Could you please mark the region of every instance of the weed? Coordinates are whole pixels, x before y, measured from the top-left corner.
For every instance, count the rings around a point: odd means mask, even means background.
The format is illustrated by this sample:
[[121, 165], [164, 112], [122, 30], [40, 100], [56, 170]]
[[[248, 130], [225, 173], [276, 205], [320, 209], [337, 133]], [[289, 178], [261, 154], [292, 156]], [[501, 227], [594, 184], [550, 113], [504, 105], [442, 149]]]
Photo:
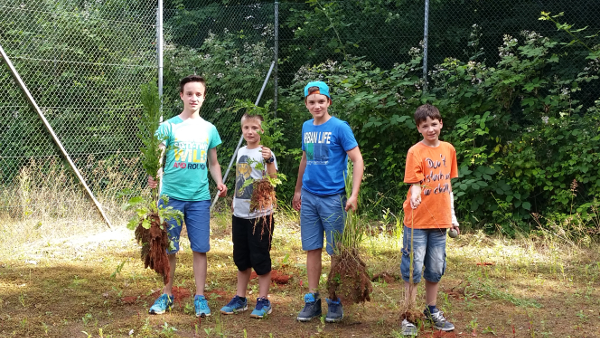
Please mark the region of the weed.
[[484, 334], [486, 333], [490, 333], [495, 336], [496, 336], [496, 334], [494, 330], [489, 326], [486, 327], [486, 328], [482, 330], [483, 335]]
[[89, 321], [93, 319], [93, 315], [91, 313], [87, 313], [82, 317], [82, 321], [85, 327], [86, 326], [87, 326]]
[[177, 330], [175, 327], [171, 326], [166, 322], [163, 322], [165, 323], [161, 326], [162, 330], [159, 332], [162, 336], [163, 335], [168, 338], [170, 338], [175, 337], [175, 333]]

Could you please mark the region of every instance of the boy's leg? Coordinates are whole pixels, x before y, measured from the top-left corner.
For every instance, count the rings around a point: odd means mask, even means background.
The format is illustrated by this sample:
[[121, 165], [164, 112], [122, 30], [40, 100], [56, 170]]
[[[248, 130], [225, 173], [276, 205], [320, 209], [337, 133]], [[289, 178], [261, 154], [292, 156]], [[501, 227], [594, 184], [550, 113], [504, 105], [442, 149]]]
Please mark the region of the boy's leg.
[[[326, 241], [326, 250], [329, 255], [333, 255], [335, 251], [337, 241], [341, 239], [345, 226], [345, 220], [347, 215], [345, 211], [345, 205], [347, 199], [345, 195], [340, 194], [325, 197], [321, 197], [319, 205], [319, 214], [321, 218], [324, 229]], [[341, 301], [337, 296], [335, 299], [326, 299], [328, 306], [328, 310], [325, 321], [329, 323], [340, 322], [343, 318], [343, 307]], [[319, 271], [318, 277], [320, 276], [321, 272]]]
[[257, 218], [251, 221], [253, 224], [248, 233], [248, 244], [250, 248], [250, 258], [252, 266], [258, 275], [259, 285], [259, 296], [257, 300], [255, 309], [251, 312], [251, 317], [256, 318], [262, 318], [272, 312], [272, 308], [271, 303], [268, 299], [269, 288], [271, 281], [271, 273], [272, 265], [270, 251], [273, 236], [274, 226], [274, 216], [271, 214], [266, 216]]
[[248, 245], [248, 228], [252, 226], [247, 219], [239, 218], [232, 214], [232, 229], [233, 259], [238, 270], [237, 275], [237, 288], [236, 295], [231, 299], [229, 303], [222, 307], [220, 311], [223, 314], [235, 314], [244, 311], [248, 309], [246, 296], [247, 288], [251, 273], [250, 252]]
[[428, 231], [427, 251], [425, 257], [425, 263], [424, 278], [426, 281], [426, 298], [427, 306], [424, 312], [426, 316], [433, 324], [436, 329], [444, 331], [450, 331], [454, 330], [454, 325], [445, 319], [442, 312], [438, 310], [436, 306], [437, 302], [437, 294], [441, 278], [445, 271], [446, 265], [446, 229], [432, 229]]
[[[149, 314], [161, 314], [173, 306], [172, 285], [173, 287], [176, 264], [176, 254], [179, 249], [179, 240], [183, 224], [179, 225], [175, 220], [171, 220], [167, 222], [168, 224], [168, 229], [167, 230], [169, 238], [173, 241], [175, 248], [173, 251], [167, 251], [170, 267], [169, 274], [170, 278], [169, 282], [163, 288], [163, 293], [155, 302], [149, 310]], [[185, 213], [185, 202], [170, 198], [166, 206], [162, 199], [159, 200], [159, 207], [171, 207], [184, 213]]]
[[194, 301], [196, 312], [196, 316], [201, 317], [210, 316], [211, 312], [207, 302], [204, 296], [204, 290], [207, 273], [207, 257], [206, 253], [210, 250], [210, 200], [198, 201], [187, 202], [185, 216], [185, 221], [193, 255], [193, 266], [196, 288], [196, 294]]
[[304, 296], [305, 306], [297, 317], [297, 321], [308, 321], [321, 315], [321, 301], [318, 291], [318, 286], [322, 264], [321, 259], [323, 244], [323, 234], [324, 230], [321, 218], [318, 212], [318, 205], [320, 202], [320, 198], [303, 189], [302, 192], [302, 207], [300, 211], [300, 222], [301, 230], [302, 248], [307, 254], [307, 275], [309, 287], [309, 292]]
[[[427, 243], [427, 237], [426, 230], [418, 229], [411, 229], [404, 225], [403, 232], [403, 242], [401, 268], [401, 274], [405, 284], [405, 305], [408, 310], [416, 305], [417, 286], [421, 279], [421, 275], [425, 258]], [[402, 322], [402, 334], [405, 336], [416, 336], [418, 333], [418, 328], [413, 323], [405, 319]], [[411, 276], [411, 251], [412, 253], [412, 263], [413, 271]]]

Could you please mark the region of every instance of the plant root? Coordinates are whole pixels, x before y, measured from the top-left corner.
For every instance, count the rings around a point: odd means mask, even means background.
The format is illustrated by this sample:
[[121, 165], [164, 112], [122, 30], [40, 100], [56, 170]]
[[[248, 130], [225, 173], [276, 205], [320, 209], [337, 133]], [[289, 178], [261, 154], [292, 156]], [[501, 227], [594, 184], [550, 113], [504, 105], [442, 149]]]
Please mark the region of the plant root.
[[168, 225], [164, 222], [160, 225], [160, 219], [157, 213], [153, 213], [148, 216], [151, 224], [150, 229], [147, 229], [142, 226], [142, 219], [135, 230], [135, 237], [138, 243], [142, 245], [141, 252], [141, 259], [144, 263], [146, 269], [149, 267], [163, 277], [164, 284], [168, 283], [170, 279], [170, 265], [167, 253], [168, 245], [168, 234], [166, 230]]
[[327, 287], [330, 299], [337, 299], [338, 296], [345, 300], [349, 300], [354, 304], [363, 303], [370, 300], [370, 294], [372, 290], [371, 280], [366, 270], [366, 265], [359, 256], [358, 248], [345, 248], [340, 246], [339, 254], [332, 256], [331, 268], [328, 276]]

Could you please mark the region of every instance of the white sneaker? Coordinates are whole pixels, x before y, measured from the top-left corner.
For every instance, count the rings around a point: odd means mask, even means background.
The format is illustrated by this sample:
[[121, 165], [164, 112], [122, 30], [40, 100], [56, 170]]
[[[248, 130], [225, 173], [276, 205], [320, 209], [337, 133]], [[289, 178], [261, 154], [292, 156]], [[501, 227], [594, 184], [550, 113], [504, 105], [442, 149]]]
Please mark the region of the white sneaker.
[[406, 319], [405, 318], [402, 322], [401, 327], [401, 334], [404, 336], [417, 336], [418, 334], [418, 329], [414, 324], [410, 322]]

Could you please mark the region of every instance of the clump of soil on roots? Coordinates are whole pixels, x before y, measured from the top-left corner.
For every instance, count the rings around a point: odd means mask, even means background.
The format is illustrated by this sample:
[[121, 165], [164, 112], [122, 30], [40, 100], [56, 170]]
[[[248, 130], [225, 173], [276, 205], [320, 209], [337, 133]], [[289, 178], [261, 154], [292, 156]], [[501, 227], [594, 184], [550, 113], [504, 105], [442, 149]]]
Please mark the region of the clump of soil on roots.
[[[266, 177], [253, 182], [253, 189], [250, 204], [250, 212], [262, 212], [275, 209], [277, 201], [274, 187]], [[272, 218], [272, 214], [264, 216], [265, 221], [263, 223], [263, 227], [261, 230], [261, 238], [264, 234], [265, 230], [271, 231], [273, 219]], [[256, 231], [256, 224], [253, 230], [253, 232]]]
[[149, 267], [162, 276], [165, 284], [169, 283], [170, 275], [169, 277], [170, 265], [166, 251], [168, 248], [168, 235], [166, 230], [168, 225], [164, 221], [161, 227], [159, 215], [157, 213], [153, 213], [148, 216], [151, 226], [148, 230], [142, 226], [142, 219], [135, 230], [135, 237], [138, 243], [142, 245], [141, 252], [141, 259], [144, 263], [146, 269]]
[[366, 270], [366, 265], [359, 256], [358, 248], [342, 248], [339, 254], [331, 256], [332, 263], [330, 271], [328, 276], [327, 287], [330, 299], [336, 299], [338, 296], [345, 300], [352, 301], [353, 304], [363, 303], [370, 300], [370, 294], [372, 291], [372, 286], [370, 278]]

